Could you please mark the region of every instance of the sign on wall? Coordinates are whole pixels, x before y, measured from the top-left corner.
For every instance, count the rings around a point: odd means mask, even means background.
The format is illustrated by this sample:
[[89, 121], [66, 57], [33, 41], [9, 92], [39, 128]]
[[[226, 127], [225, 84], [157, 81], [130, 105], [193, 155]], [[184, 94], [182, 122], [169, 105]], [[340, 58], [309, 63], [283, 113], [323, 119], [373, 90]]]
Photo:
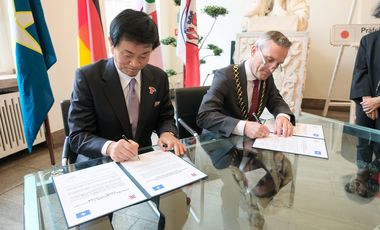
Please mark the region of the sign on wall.
[[366, 34], [380, 30], [380, 24], [337, 24], [332, 27], [330, 37], [330, 41], [331, 45], [337, 46], [341, 45], [348, 46], [359, 46], [360, 40]]

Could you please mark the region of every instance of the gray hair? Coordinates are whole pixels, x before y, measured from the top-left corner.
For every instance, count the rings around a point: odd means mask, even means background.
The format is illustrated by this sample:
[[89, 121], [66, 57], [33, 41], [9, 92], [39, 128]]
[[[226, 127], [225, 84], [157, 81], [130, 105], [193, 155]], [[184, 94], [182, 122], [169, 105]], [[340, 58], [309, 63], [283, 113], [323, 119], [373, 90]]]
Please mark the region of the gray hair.
[[255, 43], [255, 46], [259, 48], [263, 48], [266, 41], [272, 40], [275, 43], [280, 46], [284, 48], [290, 48], [290, 47], [292, 44], [286, 36], [282, 33], [278, 31], [270, 31], [263, 33], [258, 39]]

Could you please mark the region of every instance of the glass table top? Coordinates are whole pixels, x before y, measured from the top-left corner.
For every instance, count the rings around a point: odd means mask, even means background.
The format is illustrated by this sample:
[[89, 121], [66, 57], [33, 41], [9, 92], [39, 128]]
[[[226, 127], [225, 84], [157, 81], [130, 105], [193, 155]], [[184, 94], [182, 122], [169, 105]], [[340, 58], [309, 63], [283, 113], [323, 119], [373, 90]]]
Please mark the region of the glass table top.
[[[379, 177], [377, 165], [378, 160], [373, 152], [373, 162], [366, 165], [370, 168], [365, 179], [360, 181], [366, 189], [366, 193], [356, 187], [358, 167], [363, 169], [363, 165], [357, 164], [357, 146], [359, 138], [373, 147], [380, 143], [380, 131], [354, 125], [305, 113], [303, 113], [296, 122], [322, 125], [329, 159], [323, 159], [251, 148], [253, 140], [239, 136], [233, 136], [226, 138], [210, 133], [182, 140], [187, 147], [188, 157], [196, 167], [208, 175], [207, 180], [198, 182], [160, 197], [160, 210], [166, 217], [166, 229], [374, 229], [380, 226], [380, 194], [378, 189]], [[66, 173], [110, 161], [110, 158], [101, 158], [83, 163], [33, 173], [25, 176], [25, 206], [24, 213], [26, 226], [37, 226], [48, 229], [65, 229], [66, 225], [57, 196], [51, 181], [52, 170], [56, 173]], [[152, 215], [153, 223], [150, 228], [156, 228], [154, 213], [143, 211], [132, 214], [146, 218]], [[126, 218], [124, 224], [114, 224], [114, 229], [125, 229], [126, 224], [133, 229], [130, 218]], [[350, 192], [346, 192], [348, 184]]]

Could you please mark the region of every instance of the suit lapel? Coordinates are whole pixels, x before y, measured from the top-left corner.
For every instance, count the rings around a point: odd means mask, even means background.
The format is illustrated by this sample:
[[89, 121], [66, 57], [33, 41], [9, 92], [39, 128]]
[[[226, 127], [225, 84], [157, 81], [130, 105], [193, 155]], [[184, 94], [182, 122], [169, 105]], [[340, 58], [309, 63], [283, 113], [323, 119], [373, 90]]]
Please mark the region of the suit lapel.
[[239, 65], [239, 76], [241, 84], [243, 96], [243, 100], [248, 112], [249, 108], [248, 102], [247, 85], [247, 78], [245, 70], [245, 62], [244, 62]]
[[142, 69], [141, 76], [140, 102], [139, 115], [139, 116], [136, 133], [136, 140], [141, 136], [142, 130], [143, 128], [144, 130], [143, 124], [148, 124], [147, 120], [152, 118], [149, 115], [154, 107], [154, 104], [156, 100], [158, 92], [157, 93], [158, 85], [157, 81], [154, 77], [153, 73], [146, 67]]
[[114, 64], [113, 58], [110, 58], [107, 63], [103, 76], [104, 82], [105, 80], [104, 91], [105, 95], [110, 103], [112, 108], [120, 122], [123, 129], [125, 133], [128, 137], [132, 137], [132, 133], [126, 104], [123, 91], [118, 74], [116, 68]]
[[260, 117], [265, 107], [264, 105], [266, 105], [266, 101], [268, 97], [268, 93], [269, 91], [267, 89], [269, 80], [268, 79], [264, 81], [261, 81], [261, 83], [259, 91], [259, 99], [258, 103], [259, 103], [258, 107], [258, 111], [257, 115]]

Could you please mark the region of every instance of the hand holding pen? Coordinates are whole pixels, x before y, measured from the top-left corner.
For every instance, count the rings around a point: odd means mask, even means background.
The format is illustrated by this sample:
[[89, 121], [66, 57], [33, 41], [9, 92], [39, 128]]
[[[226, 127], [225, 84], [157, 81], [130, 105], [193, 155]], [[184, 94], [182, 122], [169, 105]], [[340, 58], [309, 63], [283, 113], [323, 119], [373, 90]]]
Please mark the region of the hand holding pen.
[[268, 127], [262, 124], [260, 120], [255, 113], [252, 113], [252, 117], [256, 120], [254, 121], [247, 121], [244, 128], [244, 135], [249, 137], [253, 139], [258, 138], [264, 137], [268, 136], [270, 132]]
[[116, 142], [111, 140], [106, 150], [106, 154], [111, 157], [112, 160], [116, 162], [122, 162], [127, 161], [136, 157], [138, 153], [139, 146], [138, 143], [134, 142], [133, 140], [129, 140], [127, 141], [123, 138]]
[[[123, 133], [122, 137], [124, 140], [130, 144], [132, 144], [130, 139], [129, 141], [128, 139]], [[140, 156], [139, 158], [138, 151], [136, 155], [138, 160], [140, 160]]]
[[165, 132], [161, 134], [159, 139], [158, 142], [159, 147], [160, 145], [161, 150], [166, 151], [174, 150], [174, 153], [177, 155], [183, 155], [186, 153], [186, 149], [184, 145], [175, 137], [173, 133], [169, 132]]

